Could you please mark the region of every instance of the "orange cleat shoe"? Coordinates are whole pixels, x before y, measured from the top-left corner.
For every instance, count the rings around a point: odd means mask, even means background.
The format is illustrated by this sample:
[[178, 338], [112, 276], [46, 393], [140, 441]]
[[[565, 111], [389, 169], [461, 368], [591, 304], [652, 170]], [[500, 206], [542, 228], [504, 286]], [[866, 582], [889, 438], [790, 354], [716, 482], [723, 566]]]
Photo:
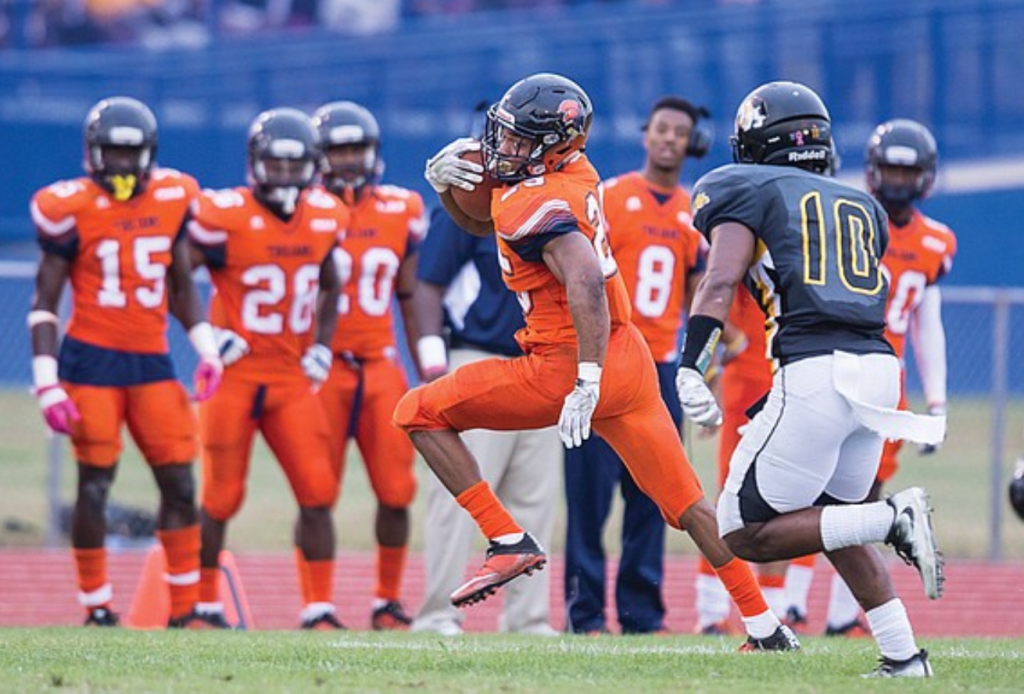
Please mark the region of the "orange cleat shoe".
[[409, 631], [413, 620], [404, 611], [400, 603], [395, 601], [390, 601], [372, 610], [371, 616], [371, 626], [374, 631], [386, 631], [390, 630], [399, 631]]
[[507, 545], [491, 542], [483, 565], [470, 580], [454, 591], [450, 597], [452, 604], [457, 607], [473, 604], [485, 600], [496, 592], [498, 588], [523, 575], [528, 575], [543, 568], [546, 563], [546, 553], [529, 533], [524, 533], [523, 538], [515, 544]]

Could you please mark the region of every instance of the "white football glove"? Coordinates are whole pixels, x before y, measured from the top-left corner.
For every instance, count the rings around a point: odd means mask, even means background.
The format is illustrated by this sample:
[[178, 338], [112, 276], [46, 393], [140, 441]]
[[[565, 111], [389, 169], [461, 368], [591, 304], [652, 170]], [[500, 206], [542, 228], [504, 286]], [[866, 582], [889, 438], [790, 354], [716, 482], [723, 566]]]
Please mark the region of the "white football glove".
[[314, 389], [318, 389], [328, 378], [333, 361], [333, 354], [328, 346], [318, 343], [314, 343], [308, 347], [300, 361], [303, 371], [312, 384]]
[[596, 364], [586, 363], [580, 365], [580, 373], [573, 390], [565, 399], [558, 423], [559, 436], [566, 448], [580, 447], [583, 441], [589, 438], [591, 431], [591, 420], [599, 400], [601, 367]]
[[719, 426], [722, 421], [722, 413], [713, 394], [706, 384], [704, 376], [697, 370], [681, 366], [676, 373], [676, 385], [680, 403], [686, 417], [692, 421], [702, 426], [709, 427]]
[[471, 138], [461, 138], [455, 140], [447, 145], [427, 161], [424, 174], [426, 179], [438, 194], [444, 193], [453, 185], [470, 192], [474, 190], [477, 184], [482, 183], [484, 167], [477, 163], [460, 159], [461, 155], [468, 151], [479, 151], [482, 143]]
[[217, 347], [223, 367], [229, 366], [248, 354], [250, 350], [248, 342], [239, 334], [229, 329], [214, 327], [213, 330], [217, 345]]
[[[918, 450], [919, 455], [931, 455], [936, 453], [941, 448], [942, 442], [934, 444], [923, 444], [919, 445]], [[946, 415], [946, 408], [944, 404], [935, 404], [928, 407], [928, 414], [932, 416], [942, 416]]]

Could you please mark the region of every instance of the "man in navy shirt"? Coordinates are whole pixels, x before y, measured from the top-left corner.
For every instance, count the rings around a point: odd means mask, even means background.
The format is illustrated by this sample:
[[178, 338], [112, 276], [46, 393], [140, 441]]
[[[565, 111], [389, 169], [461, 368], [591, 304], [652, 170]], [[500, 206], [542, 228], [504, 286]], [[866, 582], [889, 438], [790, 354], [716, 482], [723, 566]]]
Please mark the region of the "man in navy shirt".
[[[512, 357], [522, 354], [513, 335], [523, 324], [521, 307], [502, 282], [494, 236], [475, 237], [465, 233], [440, 206], [432, 213], [428, 234], [420, 249], [414, 311], [421, 336], [416, 349], [421, 378], [430, 382], [462, 364], [497, 355]], [[519, 432], [468, 431], [461, 435], [480, 464], [482, 475], [517, 519], [534, 532], [542, 547], [550, 544], [561, 487], [562, 451], [555, 426], [544, 429]], [[411, 630], [456, 635], [462, 632], [463, 613], [451, 605], [450, 593], [461, 584], [477, 530], [472, 519], [434, 477], [428, 488], [424, 543], [427, 594]], [[499, 630], [527, 634], [556, 635], [550, 624], [550, 594], [549, 573], [541, 572], [530, 581], [515, 581], [508, 586]]]

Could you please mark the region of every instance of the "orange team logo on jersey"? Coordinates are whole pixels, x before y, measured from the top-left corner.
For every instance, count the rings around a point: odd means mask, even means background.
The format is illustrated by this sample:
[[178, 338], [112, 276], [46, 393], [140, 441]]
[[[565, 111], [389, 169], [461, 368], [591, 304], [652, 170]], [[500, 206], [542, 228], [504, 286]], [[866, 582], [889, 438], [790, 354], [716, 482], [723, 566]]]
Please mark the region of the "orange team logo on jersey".
[[698, 263], [706, 242], [691, 224], [689, 196], [682, 187], [660, 192], [670, 197], [662, 204], [652, 192], [652, 187], [638, 171], [609, 180], [604, 185], [604, 210], [608, 225], [608, 237], [612, 251], [632, 301], [632, 320], [640, 329], [657, 362], [673, 361], [677, 353], [678, 334], [681, 328], [688, 275]]
[[40, 241], [48, 251], [62, 253], [61, 249], [67, 249], [70, 262], [70, 281], [73, 291], [73, 309], [67, 332], [69, 336], [95, 346], [126, 352], [160, 354], [168, 352], [166, 275], [172, 256], [171, 251], [189, 205], [199, 192], [195, 178], [171, 169], [158, 169], [153, 172], [145, 192], [125, 202], [115, 202], [106, 191], [87, 177], [58, 182], [37, 192], [32, 200], [31, 211]]
[[378, 357], [395, 344], [392, 306], [398, 273], [404, 259], [417, 248], [426, 233], [423, 201], [419, 194], [399, 187], [385, 185], [377, 186], [351, 209], [351, 219], [348, 232], [340, 243], [336, 254], [342, 287], [338, 307], [339, 317], [332, 344], [334, 352], [347, 352], [362, 358]]
[[608, 282], [606, 287], [612, 326], [630, 321], [630, 310], [628, 296], [607, 242], [598, 173], [582, 155], [560, 171], [526, 180], [501, 192], [494, 205], [494, 219], [501, 267], [506, 285], [516, 293], [523, 310], [526, 326], [516, 335], [524, 347], [532, 344], [575, 343], [576, 335], [566, 301], [566, 290], [540, 258], [540, 249], [532, 246], [531, 242], [548, 234], [568, 229], [579, 229], [592, 244]]
[[889, 294], [886, 313], [886, 336], [900, 358], [904, 356], [906, 335], [912, 313], [921, 303], [925, 289], [938, 281], [951, 269], [956, 250], [956, 238], [952, 231], [944, 225], [915, 210], [910, 222], [901, 228], [889, 222], [889, 244], [882, 260], [883, 271], [887, 274], [889, 281]]
[[210, 308], [211, 323], [240, 333], [249, 343], [250, 353], [230, 368], [230, 373], [267, 383], [303, 378], [300, 363], [301, 356], [312, 340], [321, 265], [332, 252], [349, 221], [349, 213], [341, 201], [323, 190], [315, 189], [304, 192], [296, 211], [289, 221], [282, 221], [256, 200], [249, 188], [239, 188], [205, 192], [197, 199], [189, 229], [190, 239], [201, 248], [223, 248], [225, 261], [223, 267], [210, 267], [210, 273], [215, 289]]

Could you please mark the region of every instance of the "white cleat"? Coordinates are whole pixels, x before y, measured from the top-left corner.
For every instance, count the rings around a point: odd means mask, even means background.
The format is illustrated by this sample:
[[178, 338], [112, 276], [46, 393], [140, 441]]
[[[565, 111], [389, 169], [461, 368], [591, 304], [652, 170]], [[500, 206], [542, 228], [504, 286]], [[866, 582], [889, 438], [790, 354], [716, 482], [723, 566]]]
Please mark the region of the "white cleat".
[[944, 579], [943, 571], [944, 559], [937, 547], [931, 522], [931, 511], [928, 494], [921, 487], [912, 487], [894, 494], [886, 500], [895, 512], [893, 524], [886, 541], [907, 564], [912, 565], [919, 571], [927, 594], [930, 599], [937, 599], [942, 596]]

